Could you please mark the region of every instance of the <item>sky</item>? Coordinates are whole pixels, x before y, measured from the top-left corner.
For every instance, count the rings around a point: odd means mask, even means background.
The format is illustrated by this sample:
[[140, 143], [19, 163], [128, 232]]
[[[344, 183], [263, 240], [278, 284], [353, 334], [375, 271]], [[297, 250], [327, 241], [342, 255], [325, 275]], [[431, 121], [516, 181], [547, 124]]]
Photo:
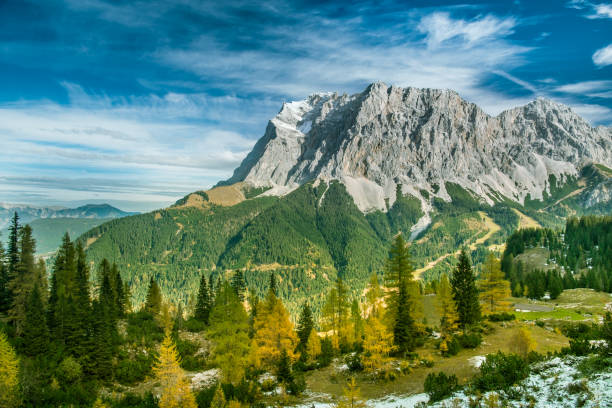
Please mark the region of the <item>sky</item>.
[[376, 80], [394, 85], [453, 89], [492, 115], [542, 96], [568, 105], [595, 125], [612, 125], [612, 3], [577, 0], [463, 2], [459, 1], [233, 1], [157, 0], [135, 1], [103, 0], [0, 0], [0, 202], [67, 206], [107, 202], [126, 210], [144, 211], [166, 206], [190, 192], [211, 187], [218, 181], [229, 177], [265, 130], [266, 123], [279, 111], [283, 102], [302, 99], [315, 92], [357, 93]]

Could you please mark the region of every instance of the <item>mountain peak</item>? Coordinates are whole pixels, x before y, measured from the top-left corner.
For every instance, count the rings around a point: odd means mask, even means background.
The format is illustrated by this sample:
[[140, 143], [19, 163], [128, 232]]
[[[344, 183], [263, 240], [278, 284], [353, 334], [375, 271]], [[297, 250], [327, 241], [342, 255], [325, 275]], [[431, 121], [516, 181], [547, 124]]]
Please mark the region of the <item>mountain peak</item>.
[[489, 204], [503, 197], [521, 203], [528, 196], [532, 199], [541, 199], [550, 188], [550, 176], [560, 183], [577, 176], [581, 167], [592, 162], [612, 166], [612, 131], [607, 128], [593, 128], [567, 106], [542, 98], [492, 117], [476, 105], [464, 100], [455, 91], [423, 88], [402, 88], [375, 81], [359, 94], [341, 96], [336, 93], [314, 94], [302, 101], [285, 103], [277, 116], [270, 121], [264, 134], [230, 179], [219, 184], [232, 184], [241, 181], [256, 187], [271, 187], [267, 194], [283, 195], [308, 181], [319, 179], [342, 181], [362, 212], [377, 209], [385, 211], [388, 205], [394, 203], [397, 184], [402, 184], [402, 193], [413, 195], [421, 200], [425, 209], [429, 207], [433, 197], [450, 200], [445, 187], [448, 182], [458, 184]]

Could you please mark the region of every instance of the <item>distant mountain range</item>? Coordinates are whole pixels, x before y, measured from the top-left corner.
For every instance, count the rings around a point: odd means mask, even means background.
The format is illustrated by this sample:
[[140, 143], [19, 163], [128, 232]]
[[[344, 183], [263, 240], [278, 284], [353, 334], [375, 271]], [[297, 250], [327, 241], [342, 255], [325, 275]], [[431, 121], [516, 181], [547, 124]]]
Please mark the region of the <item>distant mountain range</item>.
[[232, 177], [210, 190], [192, 193], [167, 209], [111, 221], [89, 231], [80, 238], [87, 244], [90, 259], [97, 263], [105, 256], [118, 263], [132, 286], [137, 302], [142, 301], [149, 276], [155, 276], [170, 299], [185, 301], [196, 287], [199, 273], [219, 275], [241, 267], [251, 288], [261, 293], [266, 289], [269, 270], [278, 272], [280, 293], [295, 305], [307, 299], [316, 304], [338, 274], [348, 281], [355, 291], [360, 290], [371, 273], [382, 273], [390, 239], [400, 231], [413, 239], [412, 255], [419, 276], [428, 279], [452, 268], [459, 248], [467, 247], [478, 264], [486, 250], [499, 250], [507, 235], [521, 226], [562, 226], [567, 215], [612, 212], [612, 129], [592, 126], [568, 107], [542, 98], [494, 117], [449, 90], [401, 88], [375, 83], [356, 95], [317, 94], [299, 102], [286, 103]]
[[6, 241], [8, 233], [7, 229], [15, 211], [20, 216], [20, 224], [30, 224], [33, 229], [33, 233], [37, 243], [37, 253], [42, 254], [54, 251], [61, 242], [61, 238], [66, 231], [71, 237], [76, 238], [88, 230], [109, 220], [139, 214], [135, 212], [126, 212], [107, 204], [89, 204], [74, 208], [52, 207], [36, 207], [24, 205], [1, 203], [0, 208], [0, 228], [2, 241]]

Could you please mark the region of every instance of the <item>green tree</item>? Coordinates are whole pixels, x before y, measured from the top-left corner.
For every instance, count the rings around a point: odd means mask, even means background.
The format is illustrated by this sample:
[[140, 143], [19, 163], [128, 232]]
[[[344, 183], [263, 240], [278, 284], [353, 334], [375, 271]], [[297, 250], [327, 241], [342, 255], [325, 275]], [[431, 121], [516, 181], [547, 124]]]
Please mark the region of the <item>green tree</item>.
[[157, 283], [152, 277], [150, 281], [145, 303], [144, 310], [154, 315], [158, 315], [161, 311], [162, 305], [162, 297], [161, 292]]
[[25, 355], [34, 356], [44, 354], [48, 351], [49, 341], [49, 334], [46, 322], [44, 308], [38, 284], [36, 284], [30, 293], [26, 309], [26, 318], [23, 327], [23, 341]]
[[276, 277], [274, 272], [271, 272], [270, 274], [269, 291], [271, 291], [275, 294], [273, 295], [277, 295], [277, 286]]
[[208, 325], [209, 320], [211, 304], [211, 299], [209, 289], [205, 275], [203, 274], [201, 277], [199, 289], [197, 297], [197, 301], [194, 315], [196, 319]]
[[76, 304], [75, 313], [76, 323], [74, 339], [74, 351], [77, 356], [82, 357], [90, 350], [91, 324], [91, 320], [92, 316], [90, 290], [89, 277], [89, 268], [84, 250], [81, 241], [76, 244], [76, 255], [77, 259], [76, 272], [76, 287], [75, 300]]
[[0, 241], [0, 313], [5, 313], [9, 309], [11, 300], [11, 296], [9, 286], [9, 275], [8, 268], [5, 262], [6, 255], [1, 240]]
[[19, 229], [19, 258], [10, 281], [10, 288], [12, 296], [12, 304], [9, 313], [9, 318], [16, 328], [17, 334], [21, 334], [26, 315], [26, 305], [28, 301], [29, 294], [32, 289], [37, 276], [37, 270], [38, 266], [35, 259], [35, 241], [32, 236], [32, 229], [28, 224]]
[[478, 295], [478, 290], [476, 284], [476, 279], [466, 252], [464, 248], [460, 253], [458, 263], [451, 277], [451, 285], [453, 293], [453, 297], [455, 301], [459, 318], [459, 322], [462, 327], [466, 327], [474, 324], [480, 321], [481, 316], [481, 312]]
[[16, 211], [9, 226], [9, 232], [7, 252], [6, 256], [7, 258], [6, 273], [5, 271], [6, 281], [4, 289], [5, 293], [5, 297], [0, 298], [1, 311], [6, 312], [13, 306], [13, 294], [11, 290], [11, 281], [17, 273], [17, 269], [19, 262], [19, 230], [20, 232], [19, 217]]
[[414, 349], [418, 335], [417, 328], [412, 313], [412, 306], [408, 291], [408, 283], [403, 281], [400, 283], [399, 294], [397, 300], [397, 309], [395, 312], [395, 321], [393, 327], [393, 338], [398, 352], [402, 355], [404, 355]]
[[248, 361], [249, 351], [249, 339], [248, 334], [249, 326], [247, 313], [231, 285], [225, 281], [216, 297], [210, 316], [210, 324], [209, 335], [213, 345], [212, 357], [215, 365], [221, 369], [223, 381], [236, 384], [243, 378]]
[[231, 285], [234, 289], [240, 300], [240, 301], [244, 301], [244, 298], [246, 290], [246, 283], [245, 281], [243, 272], [240, 270], [236, 270], [236, 271], [232, 277], [232, 280]]
[[310, 307], [306, 301], [302, 308], [298, 322], [297, 328], [297, 332], [299, 340], [298, 348], [301, 350], [304, 350], [307, 344], [310, 334], [314, 327], [314, 321], [312, 311]]

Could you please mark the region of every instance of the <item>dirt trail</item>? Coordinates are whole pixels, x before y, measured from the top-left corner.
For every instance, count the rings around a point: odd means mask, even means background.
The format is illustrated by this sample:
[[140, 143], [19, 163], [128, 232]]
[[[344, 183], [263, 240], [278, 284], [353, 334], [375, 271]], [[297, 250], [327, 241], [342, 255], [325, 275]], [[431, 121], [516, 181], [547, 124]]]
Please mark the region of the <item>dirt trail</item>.
[[[475, 240], [468, 245], [468, 249], [472, 251], [476, 249], [477, 246], [482, 244], [498, 231], [502, 228], [494, 222], [488, 215], [481, 211], [477, 213], [480, 215], [486, 229], [487, 229], [487, 233], [483, 236]], [[460, 249], [452, 253], [448, 253], [441, 256], [425, 265], [425, 266], [414, 271], [413, 276], [417, 279], [421, 278], [422, 274], [436, 266], [440, 262], [452, 255], [458, 256], [461, 250]]]
[[561, 202], [578, 194], [584, 191], [585, 187], [582, 187], [578, 189], [573, 191], [565, 196], [561, 198], [554, 203], [549, 205], [546, 207], [542, 209], [538, 210], [538, 212], [543, 212], [548, 209], [554, 206], [555, 206]]
[[518, 210], [517, 209], [513, 209], [515, 213], [519, 216], [519, 222], [518, 229], [529, 228], [538, 228], [541, 226], [537, 221]]

